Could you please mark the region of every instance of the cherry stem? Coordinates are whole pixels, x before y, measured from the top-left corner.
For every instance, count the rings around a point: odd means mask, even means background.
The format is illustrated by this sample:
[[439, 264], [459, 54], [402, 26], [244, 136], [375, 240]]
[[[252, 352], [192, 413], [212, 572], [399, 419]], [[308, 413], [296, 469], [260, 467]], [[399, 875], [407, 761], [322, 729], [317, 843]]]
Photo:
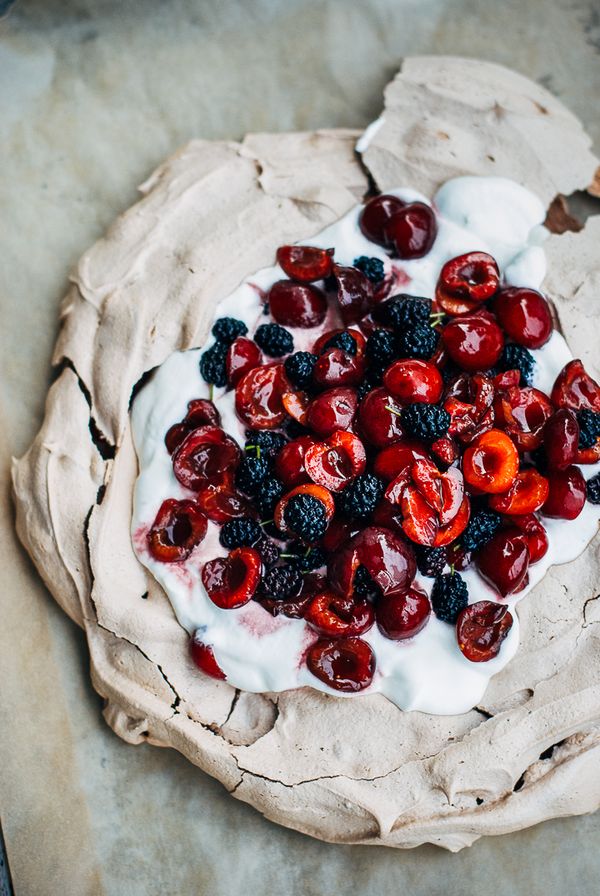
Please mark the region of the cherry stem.
[[385, 409], [398, 416], [400, 416], [401, 412], [397, 409], [391, 406], [387, 405], [384, 405]]

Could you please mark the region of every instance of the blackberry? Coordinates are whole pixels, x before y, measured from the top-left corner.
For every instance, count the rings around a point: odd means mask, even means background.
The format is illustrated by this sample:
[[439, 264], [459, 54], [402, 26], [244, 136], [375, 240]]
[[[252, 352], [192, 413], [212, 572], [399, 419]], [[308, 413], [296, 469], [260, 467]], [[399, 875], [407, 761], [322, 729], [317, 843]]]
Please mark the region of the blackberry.
[[353, 260], [353, 266], [359, 270], [374, 284], [379, 284], [384, 277], [384, 264], [381, 259], [374, 257], [361, 256]]
[[308, 573], [323, 567], [326, 563], [325, 553], [321, 548], [314, 546], [307, 548], [307, 546], [301, 542], [294, 542], [287, 547], [286, 552], [293, 555], [289, 560], [292, 565], [296, 565], [303, 573]]
[[212, 333], [216, 340], [221, 342], [229, 346], [237, 337], [246, 335], [248, 331], [246, 324], [242, 321], [229, 317], [223, 317], [216, 321], [212, 329]]
[[587, 481], [586, 486], [586, 490], [587, 500], [594, 505], [600, 504], [600, 472]]
[[324, 345], [323, 348], [322, 353], [331, 348], [337, 348], [342, 350], [351, 356], [355, 356], [357, 352], [357, 342], [348, 330], [344, 330], [330, 338]]
[[397, 357], [398, 345], [398, 341], [396, 335], [391, 331], [384, 329], [375, 329], [367, 339], [365, 354], [367, 358], [373, 365], [386, 367]]
[[268, 569], [263, 576], [260, 586], [261, 593], [277, 600], [283, 600], [298, 595], [302, 587], [303, 578], [302, 574], [298, 568], [289, 564]]
[[261, 324], [257, 329], [254, 335], [254, 340], [259, 347], [270, 357], [280, 357], [288, 354], [292, 352], [294, 347], [293, 338], [291, 333], [280, 325], [275, 323], [269, 324]]
[[384, 484], [378, 477], [371, 473], [366, 473], [356, 477], [351, 483], [339, 493], [338, 498], [339, 507], [342, 513], [351, 519], [362, 520], [366, 519], [372, 514], [383, 495], [384, 489]]
[[595, 412], [588, 410], [580, 410], [576, 414], [580, 429], [579, 442], [578, 446], [580, 450], [584, 450], [593, 446], [600, 435], [600, 413]]
[[439, 337], [437, 332], [428, 324], [417, 324], [400, 332], [398, 336], [398, 349], [400, 357], [413, 358], [428, 360], [433, 356], [436, 350]]
[[435, 405], [418, 402], [402, 408], [400, 415], [402, 425], [406, 432], [424, 442], [431, 443], [446, 435], [450, 426], [451, 418], [449, 414], [444, 408]]
[[271, 517], [278, 502], [284, 493], [283, 485], [280, 480], [273, 476], [267, 476], [260, 484], [254, 497], [258, 510], [262, 517], [269, 518]]
[[443, 621], [454, 624], [459, 614], [468, 604], [468, 588], [461, 575], [455, 572], [436, 576], [431, 595], [431, 603], [436, 616]]
[[434, 577], [441, 575], [446, 564], [446, 550], [442, 547], [430, 547], [419, 545], [414, 545], [415, 551], [417, 566], [422, 575], [429, 577]]
[[357, 390], [358, 396], [358, 400], [360, 401], [373, 389], [381, 385], [382, 383], [382, 378], [386, 368], [379, 365], [371, 365], [367, 370]]
[[377, 305], [373, 312], [374, 318], [379, 322], [398, 330], [410, 329], [418, 325], [429, 325], [432, 304], [431, 300], [421, 297], [415, 297], [404, 294], [399, 294]]
[[199, 365], [202, 378], [208, 383], [219, 387], [223, 387], [227, 384], [226, 363], [227, 345], [217, 341], [212, 347], [208, 349], [202, 354]]
[[236, 484], [239, 489], [246, 494], [252, 496], [256, 495], [265, 479], [270, 471], [270, 465], [268, 459], [264, 457], [250, 457], [243, 458], [238, 467], [236, 474]]
[[280, 557], [280, 550], [276, 543], [271, 539], [262, 534], [260, 538], [253, 546], [258, 552], [265, 567], [274, 566], [278, 561]]
[[291, 439], [295, 439], [305, 435], [310, 434], [310, 430], [298, 421], [290, 417], [285, 424], [286, 435]]
[[381, 589], [373, 579], [367, 568], [361, 564], [356, 570], [353, 580], [353, 588], [354, 594], [360, 597], [366, 597], [375, 599], [381, 595]]
[[462, 372], [458, 366], [453, 363], [449, 360], [441, 370], [441, 373], [444, 384], [447, 385], [457, 379], [457, 377], [461, 375]]
[[287, 441], [284, 435], [280, 433], [268, 430], [247, 430], [246, 434], [245, 451], [252, 456], [274, 458], [285, 444]]
[[480, 510], [473, 515], [470, 520], [460, 539], [463, 548], [467, 551], [476, 551], [488, 543], [501, 525], [501, 518], [499, 514], [491, 510]]
[[516, 369], [520, 371], [521, 375], [520, 386], [531, 385], [533, 380], [533, 372], [535, 364], [533, 355], [524, 347], [514, 344], [506, 344], [498, 363], [499, 370], [504, 371]]
[[257, 521], [249, 517], [241, 517], [225, 522], [221, 528], [219, 538], [221, 545], [231, 550], [243, 546], [253, 546], [258, 542], [262, 535], [262, 529]]
[[289, 530], [299, 538], [308, 543], [317, 541], [323, 536], [327, 528], [328, 521], [325, 507], [323, 503], [312, 495], [305, 493], [292, 496], [288, 501], [283, 514], [285, 523]]
[[285, 360], [284, 365], [286, 374], [292, 385], [298, 389], [305, 390], [312, 385], [312, 378], [315, 365], [318, 359], [317, 356], [309, 352], [301, 351], [291, 355]]

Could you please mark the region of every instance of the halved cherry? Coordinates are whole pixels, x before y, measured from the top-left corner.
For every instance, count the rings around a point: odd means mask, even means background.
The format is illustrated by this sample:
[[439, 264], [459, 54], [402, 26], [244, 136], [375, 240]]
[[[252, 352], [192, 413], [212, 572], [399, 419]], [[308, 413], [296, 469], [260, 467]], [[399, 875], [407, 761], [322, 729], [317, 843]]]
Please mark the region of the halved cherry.
[[377, 455], [374, 462], [374, 473], [385, 482], [389, 482], [405, 469], [413, 464], [415, 460], [428, 458], [427, 449], [419, 442], [404, 438], [382, 449]]
[[413, 637], [425, 627], [431, 614], [431, 605], [426, 594], [411, 587], [405, 594], [396, 595], [383, 598], [378, 601], [375, 614], [378, 627], [382, 634], [389, 639], [399, 641]]
[[498, 655], [502, 644], [513, 624], [513, 618], [507, 606], [490, 601], [479, 601], [464, 608], [459, 614], [456, 625], [456, 633], [458, 645], [461, 651], [467, 659], [473, 662], [486, 662]]
[[548, 480], [534, 468], [527, 468], [520, 471], [507, 491], [500, 494], [493, 494], [489, 500], [489, 506], [495, 511], [510, 515], [519, 515], [530, 514], [540, 509], [548, 497], [549, 491]]
[[324, 683], [335, 690], [343, 692], [355, 692], [366, 689], [372, 682], [376, 664], [375, 656], [369, 644], [360, 637], [340, 639], [320, 639], [309, 648], [307, 654], [307, 665], [311, 673]]
[[449, 545], [459, 537], [465, 530], [470, 518], [471, 508], [469, 499], [465, 496], [462, 501], [456, 514], [447, 524], [441, 525], [436, 535], [433, 543], [433, 547], [443, 547]]
[[298, 422], [305, 425], [307, 416], [307, 410], [310, 403], [310, 398], [306, 392], [300, 391], [287, 391], [282, 394], [281, 401], [285, 410], [288, 415]]
[[277, 261], [285, 273], [291, 278], [301, 283], [310, 283], [328, 277], [331, 273], [334, 250], [309, 246], [293, 245], [287, 245], [277, 248]]
[[318, 326], [323, 323], [327, 313], [327, 300], [325, 294], [315, 286], [307, 284], [296, 283], [290, 280], [281, 280], [272, 285], [267, 297], [270, 312], [274, 320], [279, 324], [286, 327], [307, 328]]
[[568, 408], [574, 410], [588, 410], [600, 412], [600, 386], [586, 371], [580, 359], [574, 359], [566, 364], [558, 376], [553, 386], [550, 398], [554, 405], [561, 408]]
[[149, 550], [153, 558], [162, 562], [176, 562], [186, 559], [197, 545], [204, 539], [207, 529], [207, 519], [194, 501], [184, 500], [166, 499], [161, 505], [147, 537]]
[[432, 208], [424, 203], [416, 201], [408, 204], [393, 214], [385, 228], [386, 235], [390, 241], [395, 255], [402, 259], [412, 259], [421, 258], [429, 252], [437, 235], [437, 222], [435, 214]]
[[443, 524], [440, 523], [440, 515], [428, 502], [418, 489], [410, 485], [403, 490], [400, 505], [403, 517], [402, 526], [404, 533], [415, 543], [426, 546], [441, 547], [449, 544], [461, 534], [467, 526], [470, 515], [470, 503], [467, 497], [463, 498], [453, 516]]
[[176, 450], [173, 456], [173, 468], [176, 478], [183, 486], [192, 490], [199, 490], [206, 482], [236, 468], [241, 460], [241, 450], [234, 440], [218, 427], [204, 426], [190, 432]]
[[249, 371], [259, 367], [263, 361], [262, 353], [257, 344], [252, 340], [245, 337], [238, 337], [233, 342], [228, 349], [226, 357], [226, 369], [228, 382], [231, 386], [235, 386]]
[[238, 416], [250, 427], [258, 429], [271, 429], [279, 427], [284, 421], [286, 414], [282, 401], [282, 396], [284, 392], [290, 391], [290, 386], [286, 378], [283, 364], [275, 363], [255, 368], [247, 373], [236, 386], [235, 393], [235, 405]]
[[449, 466], [455, 462], [460, 456], [460, 451], [459, 447], [455, 441], [448, 437], [443, 437], [430, 444], [430, 450], [432, 455], [443, 463]]
[[351, 428], [358, 405], [357, 391], [350, 388], [339, 387], [327, 390], [312, 400], [308, 407], [306, 420], [307, 424], [314, 432], [323, 437], [327, 437], [337, 430], [343, 430]]
[[197, 428], [205, 426], [220, 426], [221, 420], [220, 414], [213, 402], [207, 399], [193, 399], [188, 404], [188, 412], [181, 422], [170, 427], [165, 437], [165, 444], [170, 454], [174, 452], [191, 430]]
[[523, 452], [536, 450], [542, 443], [545, 422], [553, 413], [554, 409], [548, 397], [540, 390], [528, 387], [524, 388], [511, 387], [497, 395], [494, 404], [494, 409], [497, 426], [502, 427], [511, 437], [518, 449]]
[[534, 563], [541, 559], [547, 552], [549, 544], [546, 529], [537, 517], [532, 513], [521, 516], [516, 514], [506, 518], [506, 522], [511, 526], [515, 526], [526, 535], [530, 556], [530, 563]]
[[363, 356], [353, 356], [338, 348], [329, 348], [321, 355], [315, 365], [313, 372], [313, 378], [316, 384], [323, 387], [355, 386], [360, 384], [365, 372], [365, 361]]
[[477, 436], [493, 427], [494, 423], [494, 414], [493, 405], [495, 394], [495, 387], [493, 381], [486, 375], [479, 373], [470, 374], [462, 373], [453, 380], [447, 390], [444, 408], [451, 416], [449, 431], [450, 436], [457, 439], [463, 444], [468, 444]]
[[547, 517], [572, 520], [576, 518], [582, 512], [586, 499], [586, 486], [584, 477], [579, 468], [573, 465], [568, 467], [564, 470], [554, 471], [549, 474], [549, 495], [541, 511]]
[[369, 200], [361, 212], [359, 218], [359, 226], [363, 234], [371, 241], [386, 247], [391, 246], [391, 239], [387, 232], [387, 227], [393, 215], [404, 207], [406, 203], [397, 197], [389, 194], [381, 194]]
[[446, 349], [451, 359], [463, 369], [470, 372], [486, 370], [494, 366], [499, 360], [504, 344], [504, 339], [501, 329], [493, 319], [482, 314], [470, 315], [453, 318], [442, 330], [442, 338]]
[[373, 286], [367, 277], [359, 269], [352, 267], [346, 267], [334, 264], [333, 273], [337, 286], [337, 299], [343, 321], [347, 324], [358, 321], [368, 312], [373, 296]]
[[449, 260], [442, 268], [436, 288], [436, 302], [445, 312], [453, 316], [470, 313], [496, 293], [500, 282], [500, 275], [497, 263], [492, 256], [484, 252], [470, 252]]
[[406, 592], [416, 573], [416, 563], [413, 550], [404, 539], [388, 529], [377, 526], [369, 526], [358, 533], [333, 555], [328, 564], [328, 578], [333, 589], [343, 596], [350, 597], [353, 593], [354, 576], [359, 566], [364, 565], [374, 581], [385, 595]]
[[340, 491], [353, 479], [364, 472], [366, 465], [366, 454], [362, 441], [355, 435], [345, 431], [336, 431], [323, 443], [316, 443], [306, 451], [304, 462], [306, 471], [314, 482], [325, 487], [331, 491]]
[[575, 463], [584, 465], [589, 464], [594, 464], [600, 461], [600, 439], [598, 439], [594, 445], [586, 449], [578, 449], [575, 459]]
[[280, 600], [270, 597], [259, 596], [254, 598], [265, 610], [275, 617], [282, 615], [288, 618], [300, 619], [303, 618], [313, 598], [313, 594], [301, 594], [297, 597]]
[[296, 495], [305, 494], [312, 496], [321, 502], [325, 508], [327, 519], [331, 520], [335, 511], [335, 505], [333, 497], [328, 489], [320, 485], [312, 483], [308, 483], [297, 486], [284, 495], [275, 508], [274, 518], [275, 524], [281, 532], [286, 532], [287, 528], [284, 516], [285, 509], [290, 499]]
[[400, 440], [404, 436], [400, 421], [400, 408], [392, 395], [383, 387], [379, 387], [372, 390], [361, 401], [359, 409], [358, 420], [361, 432], [370, 443], [376, 447], [382, 448]]
[[275, 473], [286, 488], [292, 488], [310, 480], [305, 468], [304, 460], [307, 450], [317, 443], [311, 435], [305, 435], [297, 438], [285, 444], [278, 453], [275, 462]]
[[386, 389], [399, 401], [406, 404], [417, 402], [430, 403], [437, 403], [441, 398], [444, 384], [440, 371], [432, 362], [416, 359], [404, 359], [395, 362], [386, 370], [383, 381]]
[[219, 484], [209, 483], [199, 491], [197, 499], [198, 504], [207, 517], [215, 523], [221, 524], [237, 518], [255, 515], [256, 511], [248, 498], [234, 489], [231, 482], [225, 481]]
[[365, 601], [355, 602], [352, 598], [343, 597], [331, 591], [325, 591], [316, 595], [309, 605], [304, 617], [310, 626], [321, 635], [329, 637], [353, 637], [364, 633], [370, 629], [374, 623], [375, 615], [372, 605]]
[[390, 501], [383, 499], [376, 507], [372, 517], [373, 525], [389, 529], [396, 534], [404, 538], [404, 532], [402, 526], [402, 513], [398, 505], [390, 503]]
[[498, 531], [487, 544], [483, 546], [477, 555], [477, 564], [482, 577], [496, 588], [501, 595], [505, 597], [522, 589], [526, 581], [530, 559], [529, 547], [527, 537], [517, 527], [510, 527]]
[[544, 451], [548, 467], [557, 470], [565, 469], [577, 459], [580, 430], [578, 421], [575, 412], [566, 408], [560, 408], [553, 415], [546, 420], [543, 430]]
[[344, 544], [360, 530], [360, 526], [356, 523], [336, 515], [331, 521], [325, 534], [321, 542], [322, 548], [328, 552], [334, 552]]
[[212, 647], [196, 640], [195, 636], [190, 639], [189, 645], [190, 655], [195, 665], [204, 673], [215, 679], [222, 680], [226, 680], [226, 675], [218, 664], [215, 657]]
[[[326, 348], [328, 342], [336, 336], [346, 332], [352, 336], [356, 345], [356, 352], [355, 356], [360, 358], [365, 354], [366, 339], [362, 332], [356, 328], [349, 328], [335, 328], [322, 333], [313, 345], [312, 352], [317, 355], [321, 355]], [[361, 328], [363, 323], [361, 320]]]
[[548, 303], [542, 294], [535, 290], [528, 288], [507, 287], [500, 290], [493, 304], [493, 309], [502, 328], [515, 343], [526, 347], [535, 349], [539, 348], [547, 342], [553, 330], [552, 317]]
[[507, 491], [517, 474], [519, 466], [519, 456], [514, 444], [507, 434], [497, 429], [492, 429], [477, 437], [466, 450], [463, 456], [463, 472], [465, 480], [473, 487], [483, 492], [497, 494]]
[[210, 599], [219, 607], [223, 609], [233, 609], [244, 605], [252, 598], [260, 582], [261, 568], [261, 561], [259, 553], [251, 547], [242, 547], [234, 549], [227, 557], [221, 557], [205, 562], [201, 574], [202, 582]]

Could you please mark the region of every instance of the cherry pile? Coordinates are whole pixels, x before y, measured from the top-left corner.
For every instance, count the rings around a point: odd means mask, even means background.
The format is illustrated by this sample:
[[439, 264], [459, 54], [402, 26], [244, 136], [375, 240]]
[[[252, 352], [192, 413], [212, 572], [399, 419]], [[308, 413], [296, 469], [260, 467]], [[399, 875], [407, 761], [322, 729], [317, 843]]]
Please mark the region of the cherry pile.
[[[549, 396], [531, 384], [535, 363], [532, 353], [549, 339], [554, 325], [548, 302], [537, 290], [504, 286], [495, 259], [478, 251], [449, 260], [441, 269], [434, 299], [390, 294], [392, 282], [379, 259], [362, 257], [351, 267], [336, 264], [333, 249], [283, 245], [276, 258], [287, 278], [275, 282], [266, 296], [270, 317], [251, 338], [243, 321], [223, 317], [213, 326], [214, 344], [202, 356], [199, 370], [208, 383], [234, 390], [237, 415], [247, 428], [244, 448], [222, 429], [218, 408], [208, 398], [191, 401], [186, 415], [164, 437], [175, 475], [189, 497], [164, 501], [147, 536], [152, 558], [169, 564], [185, 561], [205, 537], [209, 520], [220, 526], [220, 541], [229, 554], [205, 561], [200, 574], [209, 598], [221, 609], [236, 609], [255, 599], [268, 613], [303, 619], [316, 635], [304, 658], [312, 674], [331, 687], [348, 692], [362, 690], [372, 682], [377, 658], [363, 635], [376, 624], [385, 637], [398, 641], [416, 636], [432, 614], [455, 627], [458, 646], [468, 660], [481, 663], [497, 655], [513, 621], [504, 599], [527, 586], [529, 567], [543, 557], [549, 546], [542, 518], [576, 519], [587, 499], [600, 504], [598, 476], [586, 483], [578, 465], [600, 461], [600, 387], [574, 359], [560, 372]], [[366, 203], [358, 220], [363, 233], [393, 258], [416, 259], [431, 250], [438, 227], [431, 207], [382, 194]], [[467, 587], [459, 572], [472, 565], [498, 593], [497, 601], [468, 602]], [[317, 335], [310, 351], [294, 351], [294, 329], [321, 328], [330, 307], [335, 307], [341, 326]], [[191, 641], [194, 662], [212, 677], [223, 677], [210, 646]], [[430, 598], [415, 585], [416, 571], [435, 578]]]

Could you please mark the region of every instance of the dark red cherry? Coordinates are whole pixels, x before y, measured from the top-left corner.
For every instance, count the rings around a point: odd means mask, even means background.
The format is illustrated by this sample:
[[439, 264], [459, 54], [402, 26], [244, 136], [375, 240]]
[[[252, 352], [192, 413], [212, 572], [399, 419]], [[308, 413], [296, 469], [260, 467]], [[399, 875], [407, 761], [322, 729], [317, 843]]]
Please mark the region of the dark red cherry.
[[[308, 283], [328, 277], [331, 273], [334, 250], [308, 246], [292, 245], [281, 246], [277, 251], [277, 261], [287, 276], [301, 283]], [[273, 312], [271, 303], [271, 314]]]
[[184, 487], [197, 491], [205, 485], [207, 480], [212, 480], [237, 467], [241, 458], [241, 452], [234, 440], [218, 427], [206, 426], [191, 431], [173, 454], [173, 468], [175, 476]]
[[327, 311], [327, 302], [325, 294], [314, 285], [295, 283], [289, 280], [276, 281], [268, 293], [268, 299], [270, 312], [275, 321], [285, 327], [309, 328], [318, 326], [324, 321]]
[[406, 205], [393, 215], [386, 227], [386, 232], [391, 242], [395, 255], [402, 259], [408, 260], [422, 257], [430, 251], [437, 235], [437, 223], [435, 214], [431, 207], [421, 202], [414, 202]]
[[499, 530], [492, 538], [479, 552], [477, 558], [477, 564], [481, 575], [505, 597], [520, 590], [525, 583], [530, 560], [529, 548], [526, 536], [516, 527]]
[[428, 458], [427, 450], [420, 442], [403, 438], [380, 451], [377, 455], [374, 462], [374, 473], [386, 482], [392, 481], [404, 470], [412, 465], [415, 460]]
[[506, 518], [505, 521], [508, 525], [515, 526], [526, 535], [530, 554], [530, 563], [534, 563], [541, 559], [547, 552], [549, 545], [546, 529], [537, 517], [532, 513], [521, 516], [516, 514]]
[[310, 626], [321, 635], [328, 637], [353, 637], [364, 633], [373, 626], [375, 615], [372, 605], [365, 601], [356, 602], [351, 598], [345, 598], [331, 591], [324, 591], [314, 597], [308, 607], [304, 617]]
[[400, 422], [400, 408], [392, 395], [383, 387], [378, 387], [369, 392], [360, 403], [358, 419], [361, 432], [370, 443], [376, 447], [382, 448], [400, 440], [404, 434]]
[[307, 449], [304, 459], [304, 465], [307, 473], [314, 482], [332, 491], [339, 491], [357, 476], [363, 473], [366, 467], [366, 454], [362, 441], [355, 435], [346, 431], [336, 431], [324, 442], [314, 444]]
[[480, 315], [461, 316], [450, 321], [442, 330], [442, 337], [444, 345], [451, 359], [464, 370], [471, 372], [485, 370], [494, 366], [500, 358], [504, 343], [504, 339], [499, 326], [491, 318]]
[[375, 657], [371, 646], [365, 641], [358, 637], [341, 639], [320, 639], [311, 646], [307, 653], [307, 665], [312, 674], [324, 683], [335, 690], [343, 692], [355, 692], [366, 689], [372, 682], [376, 664]]
[[589, 410], [600, 413], [600, 385], [586, 372], [582, 363], [578, 358], [567, 363], [556, 379], [551, 394], [551, 400], [554, 405], [561, 408], [568, 408], [575, 411], [582, 410]]
[[174, 562], [186, 559], [195, 547], [204, 539], [207, 529], [207, 519], [194, 501], [184, 500], [166, 499], [161, 505], [153, 524], [148, 533], [148, 545], [150, 553], [154, 559], [164, 562]]
[[202, 582], [210, 599], [219, 607], [223, 609], [233, 609], [244, 605], [252, 598], [259, 584], [261, 571], [261, 559], [257, 551], [249, 547], [241, 547], [234, 550], [226, 557], [221, 557], [205, 562], [201, 574]]
[[452, 259], [443, 266], [436, 286], [436, 302], [446, 313], [453, 316], [471, 313], [483, 302], [492, 297], [498, 289], [500, 278], [498, 266], [494, 258], [485, 252], [471, 252]]
[[458, 645], [461, 651], [467, 659], [473, 662], [486, 662], [498, 655], [502, 644], [513, 624], [513, 618], [507, 606], [490, 601], [480, 601], [464, 608], [459, 615], [456, 624], [456, 632]]
[[574, 411], [564, 408], [560, 408], [544, 423], [543, 436], [544, 451], [549, 469], [564, 470], [575, 461], [577, 454], [580, 434], [578, 421]]
[[251, 369], [238, 383], [235, 390], [235, 404], [237, 413], [244, 423], [253, 428], [260, 429], [270, 429], [279, 427], [283, 422], [286, 416], [286, 411], [282, 402], [282, 393], [290, 391], [290, 385], [286, 378], [283, 364], [275, 363]]
[[333, 275], [337, 284], [337, 298], [342, 318], [345, 324], [353, 323], [360, 320], [368, 311], [373, 298], [373, 286], [371, 282], [361, 271], [353, 267], [346, 267], [335, 264], [333, 268]]
[[226, 370], [228, 383], [233, 387], [243, 378], [245, 374], [262, 364], [263, 360], [262, 352], [254, 341], [245, 337], [239, 337], [229, 346], [226, 357]]
[[316, 384], [322, 387], [355, 386], [361, 383], [365, 370], [365, 358], [357, 355], [353, 356], [338, 348], [332, 348], [325, 351], [319, 358], [313, 370], [313, 379]]
[[232, 477], [225, 477], [222, 482], [217, 481], [209, 482], [198, 492], [197, 501], [200, 508], [211, 521], [222, 524], [236, 518], [255, 515], [255, 511], [249, 499], [234, 489]]
[[381, 598], [378, 602], [376, 609], [376, 619], [379, 630], [388, 638], [392, 640], [403, 640], [413, 637], [421, 631], [427, 623], [431, 612], [431, 606], [427, 595], [411, 587], [405, 594]]
[[193, 399], [188, 404], [188, 412], [181, 422], [173, 425], [168, 431], [165, 437], [165, 444], [170, 454], [172, 454], [192, 429], [207, 426], [220, 426], [221, 422], [220, 414], [213, 402], [207, 399]]
[[306, 423], [314, 432], [323, 437], [327, 437], [337, 430], [345, 430], [351, 428], [358, 405], [358, 400], [356, 390], [349, 388], [340, 387], [327, 390], [312, 400], [307, 409]]
[[586, 487], [585, 480], [581, 471], [577, 466], [570, 466], [563, 470], [552, 471], [548, 476], [549, 488], [549, 495], [541, 510], [543, 514], [549, 517], [570, 520], [575, 519], [582, 512], [586, 499]]
[[509, 515], [523, 515], [532, 513], [540, 509], [548, 497], [549, 491], [548, 480], [534, 468], [529, 467], [519, 472], [506, 492], [499, 494], [492, 494], [489, 499], [489, 506], [495, 511]]
[[393, 215], [401, 210], [406, 205], [403, 201], [392, 195], [383, 194], [373, 198], [367, 202], [359, 217], [359, 226], [363, 234], [371, 241], [386, 247], [391, 246], [391, 241], [386, 232], [387, 227]]
[[[313, 345], [312, 353], [319, 356], [326, 350], [327, 343], [334, 337], [343, 333], [349, 333], [352, 337], [356, 345], [356, 356], [361, 357], [365, 354], [366, 340], [365, 335], [359, 329], [350, 327], [352, 328], [336, 328], [328, 330], [321, 334]], [[361, 320], [361, 329], [364, 323]]]
[[218, 664], [215, 657], [212, 647], [201, 642], [192, 637], [189, 644], [190, 655], [197, 668], [209, 676], [219, 680], [226, 680], [226, 675]]
[[407, 591], [416, 573], [416, 563], [413, 550], [405, 540], [388, 529], [376, 526], [368, 526], [356, 535], [331, 557], [328, 566], [328, 578], [333, 589], [347, 598], [353, 594], [354, 576], [358, 567], [364, 565], [375, 582], [381, 589], [384, 595], [403, 593]]
[[275, 471], [276, 475], [288, 489], [309, 481], [309, 477], [306, 471], [304, 463], [307, 450], [317, 443], [314, 437], [306, 435], [297, 438], [284, 445], [279, 452], [275, 461]]
[[553, 330], [553, 323], [549, 306], [544, 296], [535, 290], [527, 288], [508, 287], [500, 290], [493, 304], [493, 308], [500, 324], [504, 330], [513, 341], [528, 348], [538, 349], [547, 342]]
[[416, 359], [405, 359], [394, 362], [386, 371], [384, 377], [384, 385], [389, 392], [402, 403], [407, 404], [416, 402], [431, 403], [436, 403], [440, 400], [443, 389], [443, 381], [440, 371], [432, 362]]

